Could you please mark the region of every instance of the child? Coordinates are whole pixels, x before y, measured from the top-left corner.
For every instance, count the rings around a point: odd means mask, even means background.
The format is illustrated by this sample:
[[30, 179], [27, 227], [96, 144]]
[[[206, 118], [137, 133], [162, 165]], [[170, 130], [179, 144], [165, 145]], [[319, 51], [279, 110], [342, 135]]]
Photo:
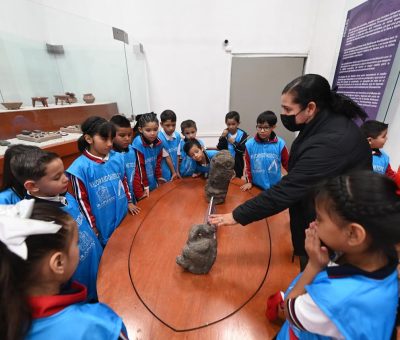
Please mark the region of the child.
[[11, 172], [10, 168], [10, 164], [11, 160], [15, 155], [27, 153], [31, 150], [40, 149], [35, 146], [33, 146], [18, 144], [16, 145], [11, 145], [6, 151], [4, 155], [3, 176], [3, 181], [2, 185], [0, 189], [0, 204], [15, 204], [21, 200], [25, 195], [25, 189], [14, 177]]
[[391, 169], [389, 157], [382, 149], [387, 140], [388, 124], [374, 120], [369, 120], [361, 125], [361, 129], [368, 141], [372, 150], [373, 171], [384, 174], [393, 179], [396, 173]]
[[179, 173], [178, 162], [178, 152], [181, 139], [180, 135], [175, 131], [176, 127], [176, 114], [171, 110], [165, 110], [160, 115], [162, 130], [157, 134], [162, 143], [163, 147], [163, 158], [161, 164], [162, 176], [165, 180], [169, 181], [180, 177]]
[[11, 162], [11, 170], [18, 182], [22, 184], [27, 191], [26, 198], [33, 198], [38, 202], [46, 202], [59, 208], [68, 213], [75, 221], [78, 227], [79, 239], [79, 264], [73, 276], [73, 279], [83, 284], [87, 287], [89, 301], [97, 301], [97, 295], [96, 285], [98, 269], [103, 250], [101, 244], [92, 230], [88, 222], [79, 209], [78, 203], [72, 195], [67, 192], [68, 183], [69, 181], [64, 172], [64, 166], [60, 157], [54, 153], [41, 150], [38, 148], [35, 150], [31, 150], [27, 153], [14, 156]]
[[[136, 203], [133, 187], [133, 182], [136, 165], [136, 155], [134, 150], [131, 144], [132, 142], [133, 131], [131, 127], [130, 122], [125, 116], [121, 115], [115, 115], [109, 120], [115, 125], [116, 131], [116, 135], [113, 141], [113, 150], [122, 154], [124, 158], [127, 181], [132, 200], [132, 201]], [[140, 208], [133, 204], [133, 211], [136, 215], [140, 212]]]
[[[343, 339], [390, 339], [395, 320], [398, 295], [398, 284], [396, 267], [398, 262], [395, 246], [400, 240], [400, 199], [397, 186], [391, 179], [373, 172], [360, 172], [349, 175], [345, 175], [327, 181], [318, 192], [315, 201], [317, 218], [306, 231], [305, 246], [309, 259], [305, 269], [293, 282], [287, 291], [284, 303], [285, 313], [287, 320], [278, 335], [277, 339], [302, 338], [319, 339], [323, 336]], [[330, 254], [334, 255], [335, 264], [330, 261]]]
[[[192, 120], [186, 120], [181, 123], [181, 131], [184, 137], [184, 138], [181, 142], [179, 149], [180, 157], [180, 161], [179, 172], [182, 177], [192, 176], [196, 167], [196, 162], [190, 157], [186, 154], [184, 150], [184, 146], [187, 141], [196, 139], [197, 129], [196, 123]], [[200, 144], [204, 147], [204, 143], [200, 140], [198, 140]]]
[[80, 206], [80, 210], [84, 213], [92, 228], [104, 247], [107, 243], [113, 232], [119, 225], [125, 216], [128, 210], [133, 214], [135, 210], [130, 195], [125, 172], [124, 160], [122, 155], [111, 150], [112, 146], [112, 141], [115, 136], [115, 126], [102, 117], [93, 116], [85, 120], [81, 126], [83, 134], [78, 141], [78, 147], [82, 155], [77, 158], [67, 170], [70, 175], [75, 196]]
[[277, 121], [276, 115], [271, 111], [265, 111], [258, 116], [256, 128], [257, 132], [255, 136], [246, 142], [245, 159], [245, 174], [246, 184], [240, 187], [244, 191], [251, 189], [253, 184], [265, 190], [266, 190], [281, 180], [281, 165], [286, 171], [288, 168], [288, 152], [284, 140], [276, 136], [273, 130], [275, 129]]
[[162, 152], [163, 149], [161, 140], [157, 137], [158, 133], [159, 123], [155, 113], [147, 113], [140, 116], [138, 123], [138, 129], [139, 135], [136, 136], [133, 142], [133, 148], [135, 149], [137, 160], [137, 164], [134, 179], [134, 185], [135, 197], [139, 200], [148, 196], [150, 191], [155, 189], [160, 184], [165, 183], [165, 179], [162, 178], [161, 168]]
[[78, 236], [76, 224], [69, 214], [54, 206], [47, 203], [34, 203], [34, 200], [23, 200], [15, 206], [1, 206], [14, 208], [2, 212], [0, 216], [0, 289], [1, 294], [0, 323], [2, 338], [6, 340], [23, 339], [53, 339], [57, 338], [82, 340], [87, 338], [100, 339], [126, 339], [126, 330], [121, 318], [103, 303], [86, 304], [86, 288], [75, 281], [69, 287], [65, 287], [76, 267], [79, 259]]
[[240, 121], [240, 117], [239, 113], [235, 111], [231, 111], [225, 115], [225, 121], [227, 128], [223, 132], [218, 142], [217, 149], [220, 150], [228, 149], [235, 160], [235, 166], [234, 168], [236, 177], [241, 178], [243, 175], [244, 162], [243, 158], [245, 149], [245, 144], [247, 140], [248, 136], [246, 132], [238, 128]]
[[207, 179], [210, 168], [210, 160], [219, 152], [215, 150], [205, 150], [198, 140], [194, 139], [195, 140], [189, 139], [184, 145], [184, 151], [189, 157], [195, 161], [196, 165], [194, 169], [194, 174], [193, 172], [192, 177], [197, 177], [203, 174]]

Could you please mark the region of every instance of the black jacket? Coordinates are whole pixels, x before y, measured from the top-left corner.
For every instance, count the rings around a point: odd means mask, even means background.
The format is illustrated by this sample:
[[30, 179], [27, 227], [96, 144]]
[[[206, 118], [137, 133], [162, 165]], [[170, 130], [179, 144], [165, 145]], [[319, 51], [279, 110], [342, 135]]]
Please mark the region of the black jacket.
[[281, 181], [274, 186], [236, 208], [233, 212], [233, 216], [236, 221], [243, 225], [268, 217], [289, 208], [292, 239], [295, 255], [306, 255], [304, 248], [305, 230], [315, 218], [315, 212], [313, 198], [313, 191], [316, 185], [325, 179], [337, 176], [353, 170], [372, 169], [372, 159], [370, 147], [367, 141], [356, 124], [345, 116], [324, 110], [318, 113], [311, 122], [305, 126], [293, 143], [290, 153], [288, 175], [283, 177]]
[[[235, 150], [235, 164], [234, 168], [236, 177], [241, 178], [243, 174], [244, 164], [244, 158], [245, 144], [247, 140], [248, 136], [248, 134], [244, 131], [240, 129], [243, 133], [242, 137], [239, 142], [234, 142], [233, 146]], [[228, 150], [228, 143], [229, 143], [226, 137], [221, 136], [218, 143], [217, 148], [219, 150]]]

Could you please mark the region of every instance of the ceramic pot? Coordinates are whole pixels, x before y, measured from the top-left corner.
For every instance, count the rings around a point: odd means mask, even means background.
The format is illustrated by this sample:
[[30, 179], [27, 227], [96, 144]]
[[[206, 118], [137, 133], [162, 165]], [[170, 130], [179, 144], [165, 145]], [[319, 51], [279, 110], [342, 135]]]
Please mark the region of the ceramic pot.
[[88, 104], [93, 103], [95, 100], [95, 96], [94, 98], [93, 94], [89, 93], [88, 94], [84, 94], [83, 97], [84, 102]]

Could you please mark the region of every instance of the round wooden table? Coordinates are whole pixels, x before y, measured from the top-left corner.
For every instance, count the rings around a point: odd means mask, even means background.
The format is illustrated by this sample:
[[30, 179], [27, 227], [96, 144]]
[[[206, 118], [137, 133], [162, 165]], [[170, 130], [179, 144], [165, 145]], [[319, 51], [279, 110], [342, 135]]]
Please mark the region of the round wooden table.
[[[111, 306], [123, 319], [131, 339], [268, 339], [273, 337], [280, 328], [280, 324], [271, 324], [265, 317], [265, 306], [267, 297], [279, 290], [284, 290], [298, 271], [298, 265], [291, 263], [291, 246], [287, 212], [244, 226], [220, 227], [217, 232], [218, 252], [213, 268], [207, 275], [196, 275], [184, 271], [175, 262], [187, 240], [189, 230], [193, 224], [203, 223], [207, 207], [204, 190], [205, 180], [188, 178], [165, 184], [151, 193], [150, 197], [140, 202], [141, 214], [134, 216], [127, 216], [109, 240], [101, 261], [97, 283], [99, 300]], [[225, 204], [217, 206], [217, 213], [230, 212], [235, 207], [258, 193], [257, 188], [245, 193], [240, 190], [241, 181], [236, 179], [231, 182]]]

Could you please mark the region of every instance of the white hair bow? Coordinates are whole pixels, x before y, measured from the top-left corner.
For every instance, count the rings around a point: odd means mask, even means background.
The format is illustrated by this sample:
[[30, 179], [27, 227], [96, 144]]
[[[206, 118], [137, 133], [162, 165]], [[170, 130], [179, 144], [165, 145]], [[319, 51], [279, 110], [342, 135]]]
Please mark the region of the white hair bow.
[[32, 213], [34, 205], [34, 199], [23, 200], [14, 205], [0, 205], [0, 241], [4, 243], [9, 250], [23, 259], [26, 260], [28, 256], [28, 251], [25, 240], [29, 235], [46, 234], [50, 234], [58, 232], [62, 226], [49, 222], [29, 219]]

